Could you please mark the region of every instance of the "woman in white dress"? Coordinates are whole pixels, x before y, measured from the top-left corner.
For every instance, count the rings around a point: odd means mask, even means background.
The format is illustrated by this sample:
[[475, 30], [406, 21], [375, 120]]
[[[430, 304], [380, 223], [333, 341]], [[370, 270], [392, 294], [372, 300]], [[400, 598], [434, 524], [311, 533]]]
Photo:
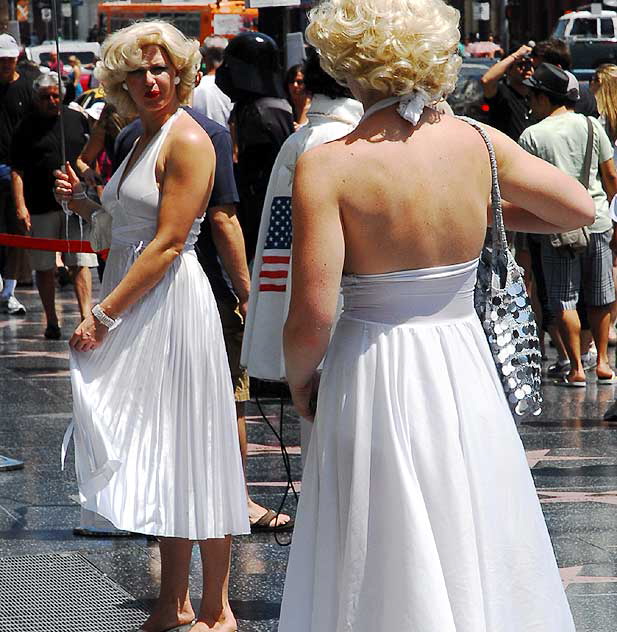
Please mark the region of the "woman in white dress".
[[[574, 626], [523, 449], [473, 303], [478, 258], [485, 237], [492, 180], [488, 149], [480, 133], [466, 122], [436, 112], [429, 105], [453, 90], [461, 60], [457, 56], [459, 13], [440, 0], [324, 0], [311, 12], [307, 38], [320, 52], [324, 68], [347, 85], [365, 107], [365, 117], [351, 134], [303, 154], [296, 169], [292, 204], [293, 238], [292, 298], [284, 335], [286, 373], [298, 414], [309, 418], [318, 381], [316, 367], [325, 358], [282, 604], [279, 632], [574, 632]], [[486, 127], [496, 153], [501, 189], [508, 202], [504, 213], [509, 229], [526, 232], [559, 232], [593, 222], [593, 203], [579, 183], [525, 152], [503, 134]], [[344, 310], [328, 346], [342, 278]]]
[[[106, 40], [97, 74], [109, 98], [123, 115], [139, 114], [145, 131], [103, 191], [103, 211], [112, 215], [112, 238], [99, 303], [77, 328], [70, 342], [76, 468], [82, 506], [110, 520], [119, 529], [159, 536], [162, 569], [159, 601], [142, 629], [146, 632], [169, 630], [233, 632], [238, 629], [227, 598], [231, 534], [250, 533], [232, 390], [219, 317], [213, 295], [193, 249], [211, 192], [216, 161], [208, 135], [179, 107], [189, 99], [200, 58], [198, 44], [167, 23], [147, 22], [118, 31]], [[101, 207], [86, 199], [80, 182], [67, 164], [67, 175], [57, 172], [56, 195], [87, 220]], [[199, 540], [204, 574], [204, 595], [196, 618], [189, 599], [188, 576], [193, 540]]]

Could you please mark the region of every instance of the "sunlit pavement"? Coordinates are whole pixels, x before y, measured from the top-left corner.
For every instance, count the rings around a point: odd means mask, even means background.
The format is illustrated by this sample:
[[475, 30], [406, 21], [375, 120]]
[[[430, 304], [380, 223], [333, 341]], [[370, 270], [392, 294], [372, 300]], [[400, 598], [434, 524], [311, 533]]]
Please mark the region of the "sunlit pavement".
[[[160, 569], [157, 542], [142, 537], [120, 538], [75, 536], [72, 529], [80, 524], [72, 455], [68, 458], [66, 472], [60, 470], [60, 447], [71, 409], [67, 341], [78, 320], [75, 301], [71, 288], [60, 290], [57, 297], [62, 312], [63, 340], [45, 341], [42, 311], [36, 292], [30, 288], [18, 288], [17, 296], [28, 308], [27, 316], [0, 316], [0, 454], [25, 461], [23, 470], [0, 472], [0, 561], [48, 553], [79, 553], [130, 595], [137, 607], [148, 607], [156, 596]], [[601, 417], [615, 397], [613, 386], [596, 386], [593, 371], [587, 389], [559, 388], [547, 383], [545, 391], [546, 404], [542, 415], [518, 424], [549, 528], [579, 632], [615, 632], [617, 628], [617, 422], [604, 422]], [[289, 535], [281, 534], [279, 545], [272, 534], [257, 534], [235, 539], [230, 594], [241, 632], [276, 631], [287, 556]], [[256, 404], [249, 405], [249, 490], [255, 500], [276, 510], [284, 496], [288, 478], [276, 437], [264, 422]], [[287, 405], [283, 425], [293, 481], [300, 479], [299, 429], [297, 420]], [[201, 587], [200, 565], [195, 554], [191, 574], [192, 593], [196, 606]], [[264, 400], [264, 413], [279, 430], [279, 405], [274, 399]], [[295, 513], [293, 493], [285, 501], [285, 510]], [[64, 627], [32, 627], [42, 632], [60, 632]], [[0, 630], [9, 630], [10, 621], [3, 620], [0, 602]], [[396, 502], [396, 490], [392, 490], [393, 506]], [[114, 632], [102, 626], [101, 632]]]

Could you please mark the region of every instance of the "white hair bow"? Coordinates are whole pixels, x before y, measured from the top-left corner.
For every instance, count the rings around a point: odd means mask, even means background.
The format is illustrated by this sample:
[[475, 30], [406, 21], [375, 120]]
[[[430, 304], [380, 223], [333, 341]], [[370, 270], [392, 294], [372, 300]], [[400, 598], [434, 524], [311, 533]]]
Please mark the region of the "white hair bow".
[[424, 109], [429, 102], [429, 98], [424, 94], [415, 90], [414, 92], [403, 96], [399, 99], [399, 105], [397, 109], [400, 116], [415, 126], [419, 121]]

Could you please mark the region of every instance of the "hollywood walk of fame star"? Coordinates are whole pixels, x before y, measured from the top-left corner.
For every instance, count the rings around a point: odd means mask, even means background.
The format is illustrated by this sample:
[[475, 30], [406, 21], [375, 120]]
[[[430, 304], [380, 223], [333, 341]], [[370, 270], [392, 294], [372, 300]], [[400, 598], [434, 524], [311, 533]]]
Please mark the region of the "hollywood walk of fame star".
[[571, 567], [560, 568], [559, 570], [564, 587], [565, 588], [572, 584], [586, 584], [609, 583], [617, 583], [617, 577], [586, 576], [580, 574], [584, 566], [575, 566]]
[[601, 456], [596, 457], [586, 456], [583, 457], [579, 456], [562, 456], [558, 455], [552, 456], [548, 456], [551, 451], [550, 449], [546, 450], [538, 450], [526, 451], [527, 459], [530, 468], [533, 469], [540, 462], [557, 461], [555, 462], [564, 461], [572, 461], [595, 460], [605, 458]]
[[546, 489], [538, 489], [537, 492], [541, 503], [546, 504], [569, 503], [579, 503], [588, 502], [615, 505], [617, 505], [617, 490], [602, 492], [577, 491], [569, 490], [565, 491]]

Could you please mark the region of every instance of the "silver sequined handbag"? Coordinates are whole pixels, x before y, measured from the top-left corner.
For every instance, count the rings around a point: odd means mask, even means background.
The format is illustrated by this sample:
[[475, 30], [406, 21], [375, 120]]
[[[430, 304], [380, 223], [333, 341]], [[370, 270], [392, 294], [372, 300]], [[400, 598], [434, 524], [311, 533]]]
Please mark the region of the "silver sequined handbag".
[[473, 120], [460, 117], [480, 132], [487, 146], [491, 160], [493, 225], [480, 257], [474, 301], [476, 311], [481, 321], [511, 410], [517, 415], [540, 414], [542, 401], [541, 388], [541, 354], [535, 318], [525, 286], [522, 272], [508, 247], [503, 220], [501, 197], [497, 173], [497, 164], [492, 144], [485, 131]]

